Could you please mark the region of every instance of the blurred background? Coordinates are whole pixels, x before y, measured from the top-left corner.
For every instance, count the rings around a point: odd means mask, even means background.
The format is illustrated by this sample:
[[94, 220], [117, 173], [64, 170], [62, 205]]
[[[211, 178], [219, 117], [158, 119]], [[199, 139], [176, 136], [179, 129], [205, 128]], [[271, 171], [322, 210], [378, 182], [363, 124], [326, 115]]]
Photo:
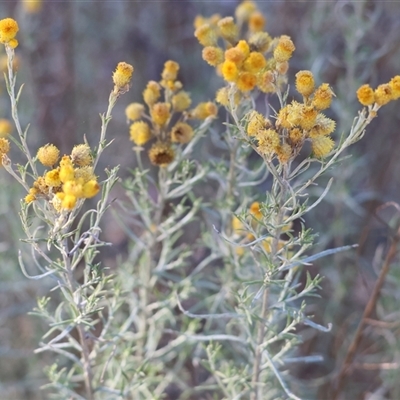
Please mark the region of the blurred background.
[[[86, 135], [89, 143], [96, 143], [100, 128], [99, 112], [105, 112], [112, 83], [111, 74], [120, 60], [135, 65], [132, 89], [117, 103], [108, 136], [115, 138], [114, 144], [106, 150], [99, 171], [110, 165], [122, 164], [121, 176], [127, 175], [126, 169], [135, 167], [124, 111], [129, 102], [141, 101], [141, 94], [148, 80], [158, 80], [165, 60], [172, 59], [181, 64], [180, 77], [186, 90], [192, 93], [193, 102], [212, 100], [222, 81], [201, 58], [201, 48], [193, 34], [193, 20], [197, 14], [232, 16], [238, 1], [161, 0], [157, 1], [0, 1], [0, 18], [12, 17], [19, 22], [17, 57], [19, 84], [26, 82], [20, 108], [23, 125], [30, 123], [29, 144], [34, 151], [45, 143], [53, 143], [66, 153]], [[315, 251], [346, 244], [359, 243], [357, 251], [345, 253], [316, 262], [310, 269], [311, 274], [324, 276], [320, 298], [312, 301], [309, 310], [321, 325], [334, 324], [330, 333], [315, 332], [310, 336], [305, 335], [301, 352], [305, 355], [322, 354], [324, 363], [299, 365], [291, 371], [296, 378], [292, 384], [309, 399], [328, 399], [334, 374], [350, 341], [377, 277], [390, 241], [391, 227], [396, 227], [399, 219], [394, 207], [381, 208], [387, 202], [400, 202], [400, 106], [398, 100], [384, 107], [369, 128], [365, 138], [351, 149], [352, 159], [344, 159], [331, 173], [335, 180], [329, 195], [307, 218], [306, 224], [319, 234]], [[311, 69], [319, 82], [328, 82], [336, 94], [332, 116], [337, 122], [336, 139], [350, 128], [354, 117], [360, 109], [354, 93], [362, 83], [369, 83], [374, 87], [400, 72], [400, 2], [366, 1], [255, 1], [267, 17], [267, 30], [271, 36], [289, 35], [297, 47], [290, 64], [289, 77], [290, 83], [298, 70]], [[44, 330], [37, 318], [26, 314], [36, 306], [36, 297], [48, 293], [46, 283], [26, 280], [19, 270], [17, 254], [22, 234], [18, 217], [19, 201], [25, 195], [4, 172], [0, 171], [0, 376], [0, 399], [44, 399], [38, 388], [46, 382], [42, 368], [51, 363], [52, 355], [32, 354]], [[400, 309], [400, 270], [396, 263], [387, 278], [374, 318], [380, 322], [367, 325], [362, 343], [345, 390], [346, 399], [400, 399]], [[104, 239], [116, 244], [103, 261], [111, 263], [116, 252], [123, 252], [127, 239], [111, 218], [104, 223]], [[10, 118], [10, 108], [3, 79], [0, 89], [0, 118]], [[5, 67], [5, 54], [0, 52], [0, 67]], [[309, 195], [318, 196], [320, 190], [317, 186]], [[11, 155], [14, 163], [20, 155], [15, 152]]]

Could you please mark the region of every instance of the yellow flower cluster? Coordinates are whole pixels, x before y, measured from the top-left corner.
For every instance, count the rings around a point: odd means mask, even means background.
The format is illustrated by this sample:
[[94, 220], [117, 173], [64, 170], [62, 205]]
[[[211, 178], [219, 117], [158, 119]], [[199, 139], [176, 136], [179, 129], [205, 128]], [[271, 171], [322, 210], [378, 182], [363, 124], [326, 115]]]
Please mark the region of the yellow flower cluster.
[[190, 119], [197, 119], [202, 120], [216, 117], [218, 110], [217, 106], [212, 102], [199, 103], [194, 109], [189, 109], [191, 102], [190, 94], [183, 90], [183, 85], [178, 79], [179, 65], [176, 61], [169, 60], [164, 65], [160, 82], [149, 81], [143, 92], [143, 98], [148, 110], [146, 114], [146, 107], [140, 103], [132, 103], [127, 106], [125, 112], [128, 121], [132, 121], [130, 128], [130, 140], [138, 146], [142, 146], [151, 140], [155, 140], [148, 152], [149, 159], [155, 165], [163, 167], [171, 163], [175, 157], [173, 143], [184, 144], [189, 143], [194, 134], [193, 128], [186, 122]]
[[11, 18], [6, 18], [1, 20], [0, 21], [0, 43], [6, 44], [13, 49], [17, 47], [18, 45], [18, 41], [15, 37], [19, 29], [18, 23], [13, 19]]
[[328, 84], [324, 83], [316, 89], [313, 74], [309, 71], [301, 71], [296, 74], [296, 90], [303, 95], [303, 102], [293, 101], [279, 110], [274, 124], [256, 111], [248, 113], [246, 133], [257, 140], [257, 149], [259, 153], [271, 160], [276, 156], [281, 164], [285, 164], [297, 156], [306, 140], [311, 141], [313, 153], [316, 157], [324, 157], [334, 148], [334, 142], [329, 135], [335, 130], [335, 122], [320, 112], [330, 107], [334, 93]]
[[[248, 209], [248, 216], [246, 219], [249, 225], [254, 231], [258, 231], [259, 235], [265, 235], [266, 233], [264, 226], [262, 222], [264, 215], [261, 209], [259, 202], [253, 202]], [[238, 239], [240, 240], [240, 244], [245, 244], [255, 240], [255, 236], [251, 233], [249, 233], [244, 224], [238, 217], [234, 216], [232, 219], [232, 228], [234, 235]], [[273, 237], [268, 237], [260, 242], [265, 252], [270, 253], [272, 249], [273, 241]], [[287, 222], [281, 229], [282, 233], [290, 231], [292, 224]], [[278, 246], [278, 250], [281, 250], [286, 245], [287, 241], [283, 240], [279, 240]], [[238, 247], [236, 252], [240, 256], [244, 254], [244, 250], [243, 247]]]
[[[48, 144], [38, 149], [36, 157], [43, 166], [51, 168], [41, 176], [36, 179], [24, 200], [28, 204], [42, 197], [49, 202], [58, 213], [64, 210], [71, 211], [76, 205], [79, 199], [89, 198], [93, 197], [99, 192], [100, 188], [93, 170], [93, 160], [90, 147], [86, 144], [81, 144], [74, 147], [70, 155], [65, 155], [59, 160], [60, 153], [58, 148], [52, 144]], [[60, 165], [57, 166], [58, 160]]]
[[374, 91], [368, 84], [361, 85], [357, 92], [357, 97], [360, 103], [365, 106], [371, 106], [375, 104], [380, 107], [386, 104], [391, 101], [396, 100], [400, 97], [400, 74], [391, 79], [389, 83], [379, 85]]
[[[217, 70], [223, 77], [225, 81], [234, 83], [241, 92], [248, 92], [256, 88], [265, 93], [275, 92], [277, 87], [284, 81], [288, 68], [288, 61], [291, 57], [295, 47], [290, 37], [284, 35], [278, 38], [272, 39], [268, 33], [264, 31], [266, 20], [253, 1], [244, 1], [237, 8], [235, 14], [237, 22], [231, 17], [222, 18], [216, 14], [208, 20], [202, 17], [197, 17], [195, 21], [195, 36], [203, 47], [202, 58]], [[228, 102], [221, 92], [217, 92], [217, 101], [226, 106]], [[244, 39], [240, 39], [239, 34], [242, 25], [248, 28]]]

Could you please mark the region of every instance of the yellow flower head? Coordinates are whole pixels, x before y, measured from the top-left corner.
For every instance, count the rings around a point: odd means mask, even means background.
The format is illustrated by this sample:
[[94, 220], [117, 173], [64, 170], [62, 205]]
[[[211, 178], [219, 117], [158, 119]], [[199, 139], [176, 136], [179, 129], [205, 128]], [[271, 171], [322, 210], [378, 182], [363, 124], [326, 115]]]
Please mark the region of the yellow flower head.
[[191, 100], [190, 96], [187, 92], [183, 91], [181, 91], [171, 97], [171, 101], [173, 109], [173, 110], [177, 112], [181, 112], [187, 109], [188, 109], [191, 104]]
[[278, 44], [275, 49], [274, 52], [274, 57], [277, 62], [281, 62], [288, 61], [291, 57], [295, 49], [295, 47], [292, 41], [289, 36], [283, 35], [282, 35], [279, 40]]
[[375, 101], [375, 95], [373, 89], [367, 84], [363, 84], [357, 91], [357, 97], [359, 101], [362, 105], [367, 106], [372, 105]]
[[80, 167], [88, 166], [89, 165], [93, 162], [93, 158], [92, 156], [90, 147], [86, 144], [75, 145], [71, 153], [71, 161], [76, 165]]
[[329, 108], [331, 104], [333, 93], [332, 89], [330, 88], [329, 84], [325, 83], [324, 83], [318, 87], [314, 94], [312, 105], [319, 110], [323, 110]]
[[96, 180], [96, 177], [92, 166], [84, 166], [86, 167], [76, 168], [74, 170], [74, 179], [75, 179], [84, 183], [83, 184], [91, 180]]
[[165, 62], [163, 71], [162, 72], [162, 79], [165, 80], [172, 80], [172, 81], [176, 80], [178, 72], [180, 67], [178, 63], [174, 61], [170, 60], [169, 60]]
[[248, 0], [244, 1], [238, 5], [235, 11], [235, 16], [240, 23], [247, 22], [250, 17], [257, 9], [257, 7], [254, 1]]
[[392, 95], [394, 100], [398, 99], [400, 96], [400, 75], [396, 75], [398, 76], [393, 77], [389, 83], [390, 86], [392, 90]]
[[100, 190], [100, 186], [98, 182], [94, 179], [92, 179], [84, 184], [83, 186], [82, 193], [82, 197], [85, 198], [91, 198], [97, 195]]
[[262, 69], [266, 67], [267, 63], [267, 62], [263, 55], [259, 52], [251, 52], [247, 59], [245, 60], [244, 65], [244, 69], [249, 72], [256, 73], [260, 72]]
[[238, 36], [239, 33], [238, 28], [234, 21], [233, 17], [226, 17], [219, 20], [217, 25], [218, 25], [220, 35], [226, 40], [232, 44], [237, 42]]
[[248, 117], [248, 122], [247, 126], [246, 131], [249, 136], [257, 136], [258, 132], [266, 128], [266, 121], [263, 115], [254, 110], [252, 111], [251, 111]]
[[236, 82], [236, 79], [237, 81], [239, 75], [239, 71], [237, 66], [233, 61], [225, 60], [223, 64], [222, 63], [222, 67], [221, 71], [224, 79], [229, 82]]
[[73, 166], [70, 157], [65, 155], [66, 156], [63, 156], [60, 162], [60, 169], [59, 176], [62, 183], [64, 183], [75, 179], [75, 174]]
[[252, 73], [248, 72], [244, 72], [240, 73], [238, 78], [236, 82], [238, 89], [244, 92], [250, 91], [254, 89], [257, 83], [257, 76]]
[[69, 180], [63, 184], [62, 189], [66, 196], [67, 195], [72, 195], [76, 197], [77, 198], [82, 198], [83, 196], [83, 188], [81, 183], [76, 180]]
[[144, 107], [142, 104], [138, 103], [131, 103], [126, 107], [125, 112], [126, 116], [128, 120], [134, 121], [141, 118], [142, 114], [144, 111]]
[[212, 46], [205, 46], [202, 52], [202, 58], [210, 65], [216, 67], [216, 66], [224, 61], [224, 53], [222, 49], [218, 47]]
[[159, 102], [159, 103], [154, 104], [150, 112], [152, 119], [154, 123], [160, 126], [163, 126], [169, 120], [170, 116], [170, 111], [171, 105], [168, 103]]
[[380, 106], [382, 106], [388, 103], [389, 101], [393, 100], [393, 96], [392, 89], [390, 85], [391, 84], [383, 84], [378, 86], [374, 93], [375, 95], [375, 102]]
[[156, 103], [160, 96], [160, 86], [157, 82], [153, 81], [149, 81], [143, 93], [144, 102], [150, 107], [154, 104]]
[[259, 152], [265, 155], [269, 156], [273, 155], [279, 145], [280, 140], [278, 132], [277, 132], [273, 129], [264, 129], [262, 130], [257, 133], [258, 144], [257, 148]]
[[302, 95], [306, 97], [310, 96], [314, 91], [315, 84], [313, 75], [311, 71], [306, 70], [304, 71], [299, 71], [296, 75], [296, 90]]
[[192, 139], [193, 135], [194, 134], [193, 129], [189, 124], [183, 122], [179, 122], [172, 128], [171, 133], [170, 132], [172, 142], [180, 143], [183, 144], [187, 143]]
[[58, 148], [52, 144], [48, 144], [38, 149], [37, 156], [38, 159], [44, 166], [49, 167], [55, 165], [59, 158], [59, 153], [60, 153]]
[[237, 47], [231, 47], [230, 49], [226, 50], [224, 56], [225, 56], [225, 60], [230, 61], [234, 63], [239, 67], [241, 66], [246, 57], [245, 53], [239, 48]]
[[214, 28], [209, 24], [207, 23], [202, 25], [195, 30], [194, 35], [198, 40], [201, 45], [206, 46], [215, 46], [217, 41], [217, 37]]
[[170, 144], [162, 142], [157, 142], [150, 148], [149, 153], [149, 158], [152, 163], [153, 164], [158, 166], [165, 167], [169, 164], [174, 160], [175, 155], [174, 151], [170, 145]]
[[216, 116], [218, 112], [218, 107], [212, 102], [202, 102], [197, 105], [194, 109], [190, 111], [190, 117], [194, 119], [204, 120], [205, 119], [209, 117], [216, 117]]
[[7, 43], [14, 38], [19, 30], [19, 28], [18, 24], [14, 19], [10, 18], [6, 18], [1, 20], [0, 21], [0, 42], [3, 43]]
[[49, 171], [46, 173], [44, 178], [45, 180], [45, 184], [48, 186], [53, 187], [57, 187], [61, 185], [61, 181], [59, 175], [59, 170], [58, 168]]
[[313, 128], [308, 132], [308, 136], [311, 138], [318, 136], [330, 135], [335, 129], [336, 123], [331, 119], [320, 113], [317, 116], [316, 122]]
[[1, 120], [0, 118], [0, 137], [7, 137], [12, 131], [13, 127], [10, 121], [7, 119], [2, 118]]
[[[289, 104], [284, 107], [280, 109], [278, 113], [276, 122], [276, 126], [288, 129], [293, 127], [294, 123], [292, 122], [294, 119], [294, 115], [297, 111], [293, 112], [293, 104]], [[297, 112], [298, 116], [296, 119], [300, 120], [300, 114], [298, 113]]]
[[28, 204], [29, 204], [36, 200], [36, 196], [30, 193], [24, 198], [25, 203]]
[[[264, 32], [257, 32], [253, 34], [252, 34], [249, 39], [249, 44], [254, 50], [262, 53], [266, 52], [269, 48], [271, 44], [272, 40], [268, 33]], [[286, 61], [288, 60], [283, 60]]]
[[151, 138], [151, 132], [150, 127], [146, 122], [142, 121], [138, 121], [133, 123], [130, 127], [130, 140], [134, 142], [136, 145], [141, 146], [148, 142]]
[[301, 118], [299, 122], [300, 125], [303, 129], [308, 130], [312, 128], [316, 123], [317, 116], [318, 114], [318, 110], [311, 106], [304, 106], [306, 107], [302, 107], [301, 116]]
[[125, 62], [120, 62], [117, 66], [115, 71], [113, 74], [113, 81], [115, 86], [117, 90], [125, 89], [129, 84], [131, 80], [134, 69], [133, 66]]
[[235, 47], [242, 53], [243, 53], [244, 57], [245, 58], [247, 58], [249, 56], [250, 52], [250, 47], [248, 43], [244, 40], [240, 40]]
[[250, 32], [258, 32], [263, 31], [263, 30], [265, 26], [266, 22], [265, 18], [261, 12], [257, 11], [253, 13], [252, 13], [249, 20], [249, 28]]
[[328, 136], [319, 136], [312, 139], [311, 140], [312, 146], [312, 150], [315, 156], [319, 158], [321, 158], [325, 156], [333, 149], [334, 145], [334, 141]]
[[260, 74], [259, 74], [258, 78], [257, 85], [260, 90], [265, 93], [272, 93], [276, 91], [276, 87], [274, 83], [275, 79], [275, 77], [272, 71], [266, 71]]

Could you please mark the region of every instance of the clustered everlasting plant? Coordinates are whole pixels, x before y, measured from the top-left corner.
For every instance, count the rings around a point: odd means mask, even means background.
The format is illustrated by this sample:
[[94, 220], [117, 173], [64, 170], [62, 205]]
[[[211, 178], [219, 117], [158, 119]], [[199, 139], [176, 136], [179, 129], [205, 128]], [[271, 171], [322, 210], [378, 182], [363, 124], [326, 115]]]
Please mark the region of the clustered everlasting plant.
[[[192, 108], [190, 95], [178, 79], [179, 63], [170, 60], [165, 62], [160, 81], [149, 81], [143, 91], [143, 103], [130, 103], [125, 110], [137, 163], [129, 178], [122, 182], [126, 195], [114, 211], [129, 240], [129, 253], [114, 272], [104, 269], [98, 258], [99, 248], [109, 244], [101, 241], [101, 220], [110, 205], [110, 190], [117, 181], [118, 166], [106, 171], [107, 179], [100, 181], [96, 169], [100, 156], [111, 143], [105, 137], [116, 100], [129, 90], [133, 67], [125, 62], [119, 63], [112, 77], [114, 83], [106, 113], [101, 115], [100, 139], [95, 148], [85, 140], [63, 156], [54, 144], [45, 144], [33, 157], [27, 143], [28, 128], [21, 128], [18, 109], [22, 88], [17, 91], [14, 61], [18, 24], [11, 17], [0, 21], [0, 42], [4, 44], [8, 59], [7, 88], [17, 135], [12, 137], [10, 124], [0, 121], [0, 152], [3, 166], [28, 192], [21, 203], [21, 220], [31, 252], [29, 256], [21, 252], [19, 258], [23, 273], [30, 279], [52, 278], [54, 292], [40, 299], [34, 313], [48, 322], [49, 329], [36, 352], [54, 352], [60, 357], [46, 370], [50, 382], [46, 387], [55, 398], [87, 399], [238, 398], [262, 399], [299, 398], [288, 378], [288, 364], [321, 361], [318, 356], [302, 357], [297, 353], [301, 338], [298, 327], [309, 327], [325, 332], [330, 329], [315, 323], [307, 306], [307, 298], [318, 293], [320, 277], [304, 273], [303, 268], [319, 258], [353, 248], [345, 246], [313, 254], [312, 247], [316, 237], [306, 225], [304, 216], [321, 202], [332, 184], [330, 180], [317, 199], [310, 197], [309, 190], [325, 172], [339, 162], [344, 151], [363, 137], [366, 128], [383, 105], [400, 97], [400, 75], [374, 90], [365, 84], [356, 93], [363, 107], [350, 130], [334, 142], [335, 121], [325, 115], [335, 95], [328, 83], [317, 84], [311, 71], [298, 71], [295, 76], [296, 97], [290, 101], [287, 75], [295, 46], [289, 36], [272, 37], [264, 29], [266, 19], [253, 1], [245, 1], [236, 8], [235, 17], [196, 17], [195, 36], [203, 47], [202, 57], [225, 80], [225, 86], [216, 91], [215, 102], [203, 102]], [[218, 158], [211, 151], [206, 161], [196, 161], [193, 150], [207, 133], [217, 149]], [[219, 115], [217, 102], [225, 112], [225, 129], [217, 141], [210, 125]], [[8, 138], [26, 157], [25, 165], [13, 165]], [[145, 148], [156, 173], [140, 157]], [[101, 196], [93, 208], [84, 199], [95, 198], [100, 192]], [[40, 275], [30, 275], [32, 265], [39, 269]], [[216, 190], [200, 190], [208, 185]]]

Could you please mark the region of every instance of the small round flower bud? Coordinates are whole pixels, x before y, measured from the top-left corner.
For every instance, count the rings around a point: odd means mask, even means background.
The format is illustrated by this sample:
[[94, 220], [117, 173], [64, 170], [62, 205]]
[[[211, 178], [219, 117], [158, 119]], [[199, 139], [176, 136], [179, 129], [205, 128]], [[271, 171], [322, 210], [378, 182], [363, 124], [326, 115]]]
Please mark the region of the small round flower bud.
[[141, 146], [148, 142], [151, 138], [151, 132], [150, 127], [146, 122], [142, 121], [138, 121], [133, 123], [130, 127], [130, 140], [134, 142], [136, 145]]
[[172, 142], [174, 142], [184, 144], [188, 143], [192, 138], [194, 133], [192, 128], [189, 124], [182, 122], [178, 122], [172, 129], [170, 134]]
[[258, 202], [254, 202], [250, 205], [249, 212], [249, 213], [259, 220], [262, 219], [263, 215], [260, 209], [260, 203]]
[[142, 114], [144, 111], [145, 110], [143, 105], [139, 103], [132, 103], [128, 105], [125, 110], [125, 114], [128, 120], [134, 121], [141, 118]]
[[373, 89], [367, 84], [363, 84], [357, 91], [357, 97], [359, 101], [362, 105], [367, 106], [372, 105], [375, 101], [375, 95]]
[[96, 180], [91, 180], [84, 184], [82, 193], [82, 197], [87, 198], [91, 198], [97, 195], [100, 190], [100, 186]]
[[3, 43], [7, 43], [16, 36], [17, 32], [19, 31], [19, 27], [18, 24], [14, 19], [10, 18], [7, 18], [0, 20], [0, 42]]
[[159, 102], [159, 103], [154, 104], [150, 112], [153, 122], [158, 125], [162, 126], [167, 123], [170, 117], [170, 104], [168, 103]]
[[53, 166], [58, 161], [59, 157], [59, 153], [60, 153], [58, 148], [52, 144], [48, 144], [38, 149], [37, 156], [38, 159], [44, 166], [49, 167]]
[[217, 38], [214, 30], [211, 26], [211, 25], [206, 23], [202, 25], [195, 30], [194, 35], [202, 46], [215, 46], [217, 41]]
[[153, 81], [149, 81], [147, 85], [145, 90], [143, 92], [143, 97], [146, 104], [150, 107], [154, 104], [156, 103], [160, 96], [160, 86], [157, 82]]
[[161, 142], [156, 142], [149, 151], [149, 158], [152, 164], [163, 167], [165, 167], [173, 161], [175, 156], [174, 150], [172, 148], [169, 144]]
[[164, 65], [164, 69], [162, 73], [162, 79], [165, 80], [172, 80], [172, 81], [176, 80], [178, 72], [180, 67], [178, 63], [174, 61], [170, 60], [166, 61]]
[[389, 83], [390, 86], [392, 90], [392, 95], [394, 100], [400, 98], [400, 75], [396, 75], [398, 76], [393, 77]]
[[296, 90], [302, 95], [306, 97], [310, 96], [313, 93], [315, 85], [314, 78], [312, 72], [310, 71], [304, 70], [306, 71], [299, 71], [296, 75]]
[[282, 143], [281, 145], [277, 146], [276, 151], [275, 149], [279, 162], [282, 164], [286, 164], [290, 159], [292, 155], [292, 150], [291, 146], [287, 143]]
[[229, 82], [234, 82], [238, 79], [239, 73], [237, 66], [233, 61], [225, 60], [223, 64], [222, 63], [222, 67], [221, 71], [224, 79]]
[[117, 66], [115, 71], [113, 74], [113, 80], [114, 84], [117, 89], [122, 89], [124, 88], [130, 83], [134, 69], [133, 66], [125, 62], [120, 62]]
[[330, 84], [324, 83], [318, 87], [314, 94], [312, 105], [319, 110], [323, 110], [329, 108], [331, 104], [332, 100], [333, 92], [329, 85]]
[[210, 46], [205, 46], [202, 52], [202, 58], [210, 65], [216, 67], [216, 66], [224, 61], [224, 53], [222, 49], [218, 47]]
[[265, 26], [266, 22], [265, 18], [261, 12], [257, 11], [253, 13], [252, 13], [249, 19], [249, 31], [253, 33], [263, 31]]
[[237, 40], [239, 31], [237, 26], [234, 22], [234, 21], [233, 17], [227, 17], [220, 19], [218, 22], [219, 32], [222, 37], [226, 40], [231, 43], [235, 43]]
[[209, 117], [214, 117], [218, 114], [218, 109], [216, 105], [212, 102], [202, 102], [197, 105], [194, 109], [190, 111], [190, 117], [194, 119], [204, 120], [205, 119]]
[[93, 162], [93, 160], [90, 147], [86, 144], [75, 145], [71, 153], [71, 159], [74, 164], [80, 167], [87, 166]]
[[392, 90], [390, 85], [388, 84], [383, 84], [378, 86], [374, 93], [375, 95], [375, 102], [380, 106], [382, 106], [388, 103], [389, 101], [393, 100]]
[[257, 52], [251, 52], [245, 61], [243, 66], [244, 70], [249, 71], [247, 72], [257, 73], [259, 72], [266, 67], [267, 63], [266, 59], [264, 57], [261, 53]]
[[173, 110], [177, 112], [181, 112], [189, 108], [191, 101], [190, 95], [186, 92], [185, 91], [181, 91], [171, 97], [171, 101], [173, 109]]
[[283, 35], [282, 35], [279, 40], [278, 44], [276, 47], [274, 51], [274, 57], [277, 62], [281, 62], [288, 61], [291, 57], [295, 49], [295, 47], [292, 41], [289, 36]]
[[257, 135], [258, 144], [257, 148], [259, 152], [268, 156], [271, 156], [276, 150], [276, 149], [279, 145], [280, 140], [278, 132], [277, 132], [273, 129], [264, 129], [260, 131], [259, 131]]
[[59, 175], [59, 170], [58, 168], [47, 172], [44, 177], [46, 185], [52, 187], [57, 187], [61, 185], [61, 181]]
[[311, 106], [306, 106], [302, 108], [300, 123], [300, 125], [303, 129], [308, 130], [312, 128], [316, 123], [317, 115], [318, 115], [318, 111]]
[[265, 128], [265, 120], [264, 116], [259, 113], [258, 112], [253, 110], [254, 111], [251, 111], [248, 117], [248, 121], [249, 121], [247, 125], [246, 131], [249, 136], [255, 136], [259, 133], [258, 132]]
[[249, 72], [243, 72], [241, 73], [240, 73], [238, 78], [236, 82], [237, 88], [243, 92], [245, 92], [250, 91], [254, 89], [257, 83], [257, 76]]
[[314, 137], [311, 141], [312, 145], [312, 150], [315, 156], [319, 158], [321, 158], [327, 155], [333, 149], [334, 145], [334, 141], [328, 136], [319, 136], [315, 138]]

